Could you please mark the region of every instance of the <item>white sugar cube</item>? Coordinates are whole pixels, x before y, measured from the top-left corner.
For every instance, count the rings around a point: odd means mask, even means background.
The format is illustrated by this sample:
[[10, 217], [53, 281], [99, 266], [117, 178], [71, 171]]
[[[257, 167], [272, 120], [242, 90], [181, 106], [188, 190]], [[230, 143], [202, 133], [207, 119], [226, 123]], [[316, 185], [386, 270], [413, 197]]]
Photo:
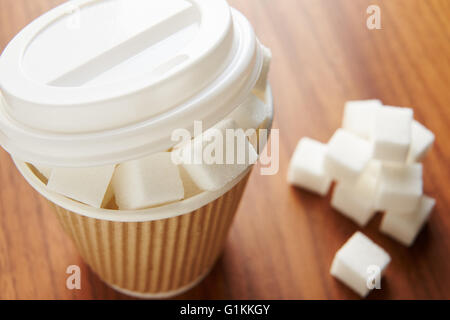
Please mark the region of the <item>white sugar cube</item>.
[[411, 145], [408, 156], [408, 161], [409, 163], [422, 161], [425, 156], [433, 144], [435, 137], [433, 133], [424, 126], [417, 121], [413, 119], [412, 126], [411, 141]]
[[104, 199], [107, 190], [114, 172], [115, 165], [109, 165], [109, 166], [82, 168], [53, 168], [47, 186], [51, 190], [70, 198], [97, 208], [100, 208]]
[[270, 68], [270, 66], [272, 58], [272, 54], [270, 49], [266, 47], [262, 46], [263, 50], [263, 64], [261, 72], [253, 90], [254, 94], [259, 97], [262, 101], [265, 101], [265, 94], [268, 82], [268, 76]]
[[331, 268], [331, 274], [349, 287], [363, 297], [367, 296], [370, 290], [377, 287], [381, 280], [383, 274], [391, 259], [388, 253], [363, 234], [357, 231], [338, 251], [335, 256]]
[[293, 185], [304, 188], [310, 191], [323, 195], [327, 193], [331, 184], [331, 178], [325, 174], [324, 167], [324, 158], [326, 153], [327, 147], [326, 145], [312, 139], [305, 137], [300, 140], [297, 146], [293, 156], [290, 162], [288, 173], [288, 182]]
[[[236, 130], [236, 122], [231, 119], [227, 119], [220, 122], [200, 135], [196, 137], [186, 145], [173, 151], [174, 158], [186, 171], [198, 187], [203, 190], [213, 191], [221, 188], [244, 172], [248, 167], [256, 162], [258, 156], [255, 150], [243, 133], [242, 129]], [[242, 134], [238, 134], [240, 130]]]
[[380, 231], [388, 235], [397, 240], [406, 246], [412, 245], [418, 234], [428, 219], [435, 205], [435, 200], [427, 196], [423, 196], [420, 201], [420, 204], [412, 214], [405, 215], [387, 211], [381, 222]]
[[381, 170], [380, 178], [377, 193], [377, 209], [385, 211], [393, 211], [406, 214], [413, 212], [418, 205], [423, 192], [422, 171], [422, 164], [399, 165], [392, 163], [383, 163]]
[[382, 107], [381, 101], [377, 100], [362, 100], [360, 101], [350, 101], [346, 103], [344, 111], [344, 115], [342, 125], [343, 128], [366, 139], [370, 138], [373, 130], [374, 122], [375, 110]]
[[350, 183], [355, 182], [366, 167], [372, 155], [372, 145], [366, 140], [343, 129], [338, 129], [329, 142], [324, 164], [325, 164], [325, 172], [334, 179], [338, 180], [340, 182], [346, 182]]
[[411, 129], [413, 117], [413, 109], [385, 106], [376, 110], [372, 136], [374, 144], [374, 158], [385, 161], [402, 162], [406, 161], [411, 142]]
[[376, 211], [375, 205], [377, 186], [381, 164], [376, 161], [371, 161], [366, 169], [356, 183], [347, 183], [343, 182], [337, 184], [333, 192], [331, 203], [332, 207], [361, 226], [365, 226], [374, 215]]
[[250, 94], [245, 101], [230, 114], [229, 118], [233, 119], [236, 123], [238, 128], [241, 128], [245, 130], [250, 129], [258, 129], [267, 117], [268, 117], [269, 113], [266, 104], [253, 94]]
[[113, 186], [117, 204], [120, 210], [138, 210], [176, 201], [183, 199], [184, 195], [184, 190], [178, 167], [173, 163], [169, 152], [160, 152], [144, 158], [126, 162], [119, 165], [117, 168], [113, 178]]

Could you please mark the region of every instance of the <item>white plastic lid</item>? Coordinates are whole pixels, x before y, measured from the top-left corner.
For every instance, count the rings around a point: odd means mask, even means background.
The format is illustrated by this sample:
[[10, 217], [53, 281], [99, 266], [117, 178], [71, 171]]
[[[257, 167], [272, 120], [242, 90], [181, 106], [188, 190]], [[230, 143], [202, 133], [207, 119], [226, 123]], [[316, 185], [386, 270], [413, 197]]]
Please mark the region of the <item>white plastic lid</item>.
[[0, 57], [0, 87], [3, 98], [0, 102], [0, 144], [14, 156], [25, 161], [46, 165], [71, 167], [92, 166], [118, 163], [170, 148], [174, 143], [170, 138], [173, 130], [183, 127], [191, 131], [195, 120], [202, 120], [205, 129], [221, 120], [242, 102], [252, 89], [261, 71], [262, 61], [261, 47], [249, 22], [223, 0], [72, 0], [44, 14], [22, 30], [8, 45]]

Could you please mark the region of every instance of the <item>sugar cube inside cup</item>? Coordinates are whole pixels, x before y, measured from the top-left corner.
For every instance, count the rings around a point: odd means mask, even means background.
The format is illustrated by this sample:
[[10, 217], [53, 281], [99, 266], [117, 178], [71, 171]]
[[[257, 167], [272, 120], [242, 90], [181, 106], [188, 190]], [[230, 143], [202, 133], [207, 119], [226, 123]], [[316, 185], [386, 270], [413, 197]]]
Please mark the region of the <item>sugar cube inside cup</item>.
[[435, 139], [434, 135], [431, 131], [417, 121], [415, 119], [412, 123], [411, 141], [411, 145], [410, 150], [408, 156], [408, 161], [409, 163], [422, 161], [429, 150], [432, 146]]
[[380, 100], [363, 100], [359, 101], [348, 101], [345, 106], [343, 119], [342, 124], [342, 128], [343, 128], [368, 140], [371, 136], [374, 124], [374, 116], [377, 109], [382, 107], [382, 104]]
[[332, 207], [362, 227], [366, 225], [376, 212], [375, 204], [377, 187], [381, 167], [381, 163], [377, 161], [371, 161], [356, 183], [352, 183], [340, 182], [335, 186], [331, 202]]
[[381, 222], [380, 231], [398, 241], [406, 246], [411, 246], [415, 240], [418, 234], [428, 219], [435, 205], [435, 200], [427, 196], [423, 196], [420, 201], [419, 205], [413, 213], [407, 214], [400, 214], [397, 212], [386, 212]]
[[67, 197], [100, 209], [115, 169], [115, 165], [109, 165], [109, 166], [82, 168], [53, 168], [47, 186], [51, 190]]
[[379, 282], [386, 268], [389, 264], [391, 259], [388, 253], [363, 234], [360, 232], [356, 232], [337, 252], [332, 263], [331, 270], [331, 274], [364, 298]]
[[144, 158], [126, 162], [118, 165], [113, 178], [113, 187], [115, 194], [116, 202], [120, 210], [138, 210], [176, 201], [184, 199], [184, 189], [177, 164], [173, 164], [170, 152], [160, 152]]
[[297, 146], [289, 166], [288, 177], [288, 182], [293, 185], [304, 188], [310, 191], [323, 195], [327, 193], [331, 184], [331, 178], [325, 173], [324, 166], [324, 160], [327, 149], [326, 145], [312, 139], [304, 137], [300, 140]]
[[338, 129], [329, 142], [324, 164], [326, 173], [334, 179], [343, 182], [355, 182], [366, 167], [372, 155], [372, 147], [370, 143], [364, 139], [347, 131], [342, 129]]
[[372, 139], [374, 144], [374, 158], [379, 160], [397, 162], [405, 162], [407, 158], [411, 143], [411, 128], [413, 117], [413, 111], [409, 108], [403, 108], [388, 106], [383, 106], [375, 111], [374, 123], [372, 135]]
[[392, 211], [407, 214], [413, 212], [417, 207], [423, 193], [422, 170], [422, 164], [413, 164], [405, 165], [390, 163], [382, 163], [380, 178], [377, 193], [377, 209], [385, 211]]
[[[186, 171], [189, 175], [194, 183], [202, 190], [213, 191], [221, 188], [244, 172], [248, 167], [256, 162], [258, 155], [241, 128], [241, 134], [238, 134], [235, 121], [231, 119], [227, 119], [220, 122], [200, 135], [194, 138], [191, 142], [180, 148], [173, 151], [174, 157]], [[235, 137], [237, 133], [239, 137]]]
[[245, 130], [251, 129], [255, 129], [259, 128], [268, 117], [268, 112], [266, 104], [256, 96], [254, 94], [250, 94], [244, 102], [228, 116], [236, 122], [236, 126]]

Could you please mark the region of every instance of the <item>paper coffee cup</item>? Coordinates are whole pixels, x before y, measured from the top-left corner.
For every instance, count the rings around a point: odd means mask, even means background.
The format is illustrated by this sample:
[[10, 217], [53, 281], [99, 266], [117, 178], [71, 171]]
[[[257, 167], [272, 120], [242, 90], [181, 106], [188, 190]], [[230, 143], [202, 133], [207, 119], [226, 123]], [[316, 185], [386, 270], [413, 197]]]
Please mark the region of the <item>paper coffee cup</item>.
[[209, 273], [221, 252], [244, 190], [251, 170], [249, 169], [220, 190], [213, 192], [206, 192], [181, 202], [151, 209], [132, 212], [114, 211], [92, 208], [49, 191], [26, 163], [15, 159], [16, 166], [29, 183], [44, 196], [54, 209], [63, 228], [73, 241], [85, 261], [102, 280], [117, 290], [129, 295], [145, 298], [165, 298], [180, 294], [196, 285]]
[[[18, 159], [14, 159], [15, 164], [28, 183], [46, 199], [55, 212], [66, 234], [72, 239], [80, 254], [93, 271], [107, 284], [122, 293], [141, 298], [169, 298], [180, 294], [192, 288], [207, 276], [221, 253], [229, 230], [252, 169], [252, 166], [220, 190], [204, 192], [182, 201], [150, 209], [130, 211], [124, 211], [97, 209], [70, 199], [49, 190], [36, 170], [30, 165]], [[273, 110], [272, 96], [270, 86], [266, 93], [269, 109]], [[272, 125], [272, 112], [261, 129], [270, 129]]]
[[[27, 163], [51, 167], [79, 168], [118, 164], [168, 150], [177, 143], [170, 138], [175, 129], [186, 129], [193, 135], [195, 121], [201, 121], [204, 131], [225, 118], [245, 101], [252, 91], [264, 92], [268, 65], [268, 52], [260, 43], [247, 19], [223, 0], [151, 0], [134, 2], [124, 7], [125, 0], [72, 0], [44, 14], [22, 30], [8, 45], [0, 58], [0, 144], [10, 153], [23, 176], [54, 208], [65, 231], [73, 240], [84, 259], [102, 280], [119, 291], [141, 297], [169, 297], [188, 290], [206, 276], [220, 253], [250, 173], [250, 168], [219, 190], [203, 192], [188, 199], [149, 209], [130, 211], [97, 209], [50, 191]], [[268, 87], [264, 101], [273, 112], [271, 91]], [[78, 15], [79, 24], [67, 23], [72, 14]], [[264, 124], [271, 128], [272, 113]]]

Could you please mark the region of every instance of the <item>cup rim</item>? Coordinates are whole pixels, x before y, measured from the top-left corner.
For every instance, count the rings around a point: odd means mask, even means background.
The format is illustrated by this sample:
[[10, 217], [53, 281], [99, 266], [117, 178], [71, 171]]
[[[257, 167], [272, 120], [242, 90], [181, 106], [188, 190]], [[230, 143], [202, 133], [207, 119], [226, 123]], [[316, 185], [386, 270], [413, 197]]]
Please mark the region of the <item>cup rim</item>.
[[102, 220], [120, 222], [144, 222], [167, 219], [175, 217], [192, 212], [217, 199], [230, 190], [242, 180], [252, 170], [252, 165], [248, 168], [236, 178], [217, 191], [205, 191], [197, 195], [187, 199], [157, 207], [137, 210], [117, 210], [97, 208], [81, 203], [49, 190], [46, 186], [34, 173], [28, 164], [13, 157], [13, 161], [19, 171], [31, 186], [49, 201], [58, 206], [77, 214], [91, 218]]

